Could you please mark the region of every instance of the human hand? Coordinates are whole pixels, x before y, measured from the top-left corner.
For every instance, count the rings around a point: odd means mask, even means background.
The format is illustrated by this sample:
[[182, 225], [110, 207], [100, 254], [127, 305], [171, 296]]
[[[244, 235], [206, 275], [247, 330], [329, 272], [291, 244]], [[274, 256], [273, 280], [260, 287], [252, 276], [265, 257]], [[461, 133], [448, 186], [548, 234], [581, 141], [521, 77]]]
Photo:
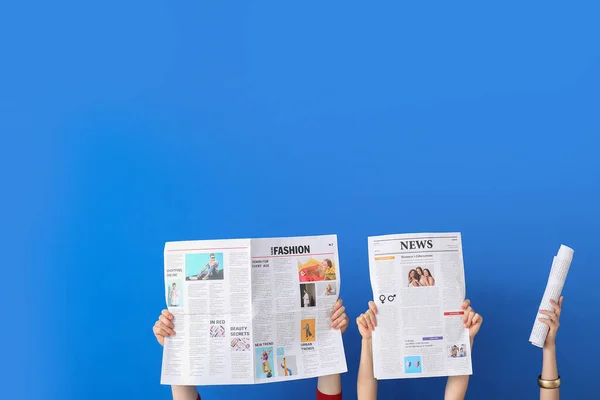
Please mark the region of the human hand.
[[171, 336], [175, 336], [174, 325], [172, 321], [174, 318], [173, 314], [167, 310], [163, 310], [159, 318], [156, 322], [153, 327], [153, 331], [156, 338], [159, 343], [163, 346], [165, 337]]
[[547, 335], [546, 340], [544, 344], [544, 348], [547, 348], [555, 346], [555, 342], [557, 331], [560, 325], [559, 321], [562, 309], [563, 295], [559, 299], [558, 303], [551, 299], [550, 298], [550, 302], [554, 310], [553, 311], [539, 310], [540, 313], [547, 316], [549, 318], [538, 318], [539, 321], [545, 324], [549, 327], [549, 331]]
[[376, 315], [378, 311], [377, 307], [373, 301], [369, 301], [369, 308], [366, 312], [362, 314], [357, 317], [356, 322], [360, 333], [363, 339], [372, 339], [372, 333], [377, 325]]
[[331, 317], [332, 322], [331, 327], [335, 329], [340, 329], [341, 333], [344, 333], [348, 325], [348, 318], [345, 312], [345, 307], [342, 305], [343, 301], [340, 297], [336, 302], [333, 309], [333, 313]]
[[464, 310], [463, 318], [462, 318], [464, 326], [469, 329], [469, 336], [472, 340], [479, 331], [483, 321], [483, 317], [479, 314], [474, 311], [470, 304], [470, 300], [466, 299], [462, 304], [461, 308]]

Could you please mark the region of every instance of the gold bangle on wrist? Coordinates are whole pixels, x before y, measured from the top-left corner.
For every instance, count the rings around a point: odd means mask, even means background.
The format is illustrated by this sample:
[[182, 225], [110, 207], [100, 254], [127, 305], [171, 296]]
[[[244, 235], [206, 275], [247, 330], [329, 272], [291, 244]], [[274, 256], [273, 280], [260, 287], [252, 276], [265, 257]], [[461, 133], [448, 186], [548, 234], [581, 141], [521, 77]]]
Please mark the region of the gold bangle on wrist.
[[558, 389], [561, 383], [561, 379], [559, 375], [557, 379], [551, 380], [543, 380], [540, 374], [538, 377], [538, 384], [540, 388], [547, 389]]

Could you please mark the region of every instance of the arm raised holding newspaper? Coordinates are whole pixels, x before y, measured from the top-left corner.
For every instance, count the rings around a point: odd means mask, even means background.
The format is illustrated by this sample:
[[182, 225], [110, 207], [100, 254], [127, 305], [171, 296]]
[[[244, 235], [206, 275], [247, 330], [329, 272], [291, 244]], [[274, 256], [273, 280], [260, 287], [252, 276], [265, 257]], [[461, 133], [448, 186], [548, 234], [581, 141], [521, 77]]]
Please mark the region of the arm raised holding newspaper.
[[560, 325], [559, 321], [562, 309], [563, 297], [561, 296], [557, 302], [550, 300], [553, 311], [540, 310], [539, 312], [545, 316], [537, 320], [548, 326], [549, 330], [543, 348], [543, 359], [542, 372], [538, 379], [538, 383], [540, 387], [540, 400], [558, 400], [560, 397], [559, 389], [560, 383], [560, 377], [558, 373], [556, 355], [556, 346], [555, 342], [557, 331]]
[[370, 301], [368, 310], [356, 319], [357, 326], [362, 337], [361, 354], [357, 383], [357, 396], [358, 400], [376, 400], [377, 396], [378, 383], [374, 376], [373, 363], [372, 340], [372, 333], [377, 325], [376, 315], [378, 311], [374, 302]]
[[[163, 310], [161, 314], [153, 327], [153, 332], [157, 340], [161, 346], [164, 346], [165, 337], [174, 336], [175, 334], [173, 320], [175, 316], [167, 310]], [[196, 387], [192, 386], [176, 386], [171, 386], [172, 390], [173, 400], [196, 400], [200, 398]]]
[[[357, 383], [357, 388], [358, 400], [376, 400], [377, 396], [377, 381], [374, 376], [373, 367], [372, 342], [372, 333], [377, 326], [377, 320], [376, 315], [378, 311], [375, 304], [372, 300], [369, 304], [369, 309], [358, 317], [356, 321], [362, 337], [361, 357]], [[454, 376], [448, 378], [445, 393], [445, 400], [459, 400], [464, 398], [469, 382], [469, 376]], [[469, 300], [465, 300], [461, 306], [464, 311], [463, 320], [464, 327], [469, 329], [469, 334], [472, 348], [474, 336], [478, 333], [484, 319], [471, 308]]]
[[[340, 374], [336, 374], [332, 375], [322, 376], [318, 378], [317, 387], [317, 400], [323, 399], [326, 400], [340, 400], [342, 397], [341, 393], [342, 391]], [[345, 312], [345, 308], [342, 304], [342, 300], [340, 297], [334, 306], [332, 316], [330, 317], [332, 322], [330, 326], [334, 329], [339, 329], [343, 335], [348, 325], [348, 318]]]
[[[448, 377], [445, 393], [445, 400], [460, 400], [464, 399], [468, 387], [469, 379], [469, 375], [464, 375], [460, 376], [454, 376]], [[464, 311], [463, 320], [464, 327], [469, 329], [469, 334], [471, 349], [473, 348], [474, 338], [479, 331], [484, 318], [474, 311], [470, 304], [470, 300], [465, 300], [461, 306]]]

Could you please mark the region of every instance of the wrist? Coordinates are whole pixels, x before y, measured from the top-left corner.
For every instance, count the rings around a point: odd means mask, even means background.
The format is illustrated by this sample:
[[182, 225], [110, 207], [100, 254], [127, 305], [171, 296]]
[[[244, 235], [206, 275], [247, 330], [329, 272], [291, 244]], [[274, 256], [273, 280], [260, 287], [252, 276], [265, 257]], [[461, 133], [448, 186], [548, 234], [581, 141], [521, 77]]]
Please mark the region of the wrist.
[[556, 344], [554, 343], [550, 343], [552, 344], [544, 344], [543, 348], [543, 352], [548, 353], [555, 353], [556, 351]]

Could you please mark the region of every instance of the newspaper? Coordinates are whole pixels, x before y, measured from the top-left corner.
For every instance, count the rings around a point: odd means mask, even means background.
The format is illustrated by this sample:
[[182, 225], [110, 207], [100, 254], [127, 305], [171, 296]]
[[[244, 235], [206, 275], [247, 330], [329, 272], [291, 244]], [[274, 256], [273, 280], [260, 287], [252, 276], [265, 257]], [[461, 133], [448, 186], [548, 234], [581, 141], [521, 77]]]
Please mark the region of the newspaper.
[[340, 273], [336, 235], [288, 238], [168, 242], [165, 246], [165, 278], [167, 307], [174, 317], [176, 335], [165, 339], [161, 379], [161, 384], [178, 385], [216, 385], [266, 383], [314, 377], [346, 372], [347, 368], [340, 330], [332, 329], [330, 317], [340, 291]]
[[[553, 310], [550, 299], [558, 302], [560, 296], [573, 258], [574, 250], [564, 245], [561, 245], [557, 254], [553, 259], [550, 273], [539, 309], [549, 311]], [[548, 333], [549, 327], [538, 320], [538, 318], [549, 318], [538, 312], [535, 320], [529, 340], [533, 345], [542, 348], [546, 339]]]
[[461, 306], [465, 298], [465, 285], [461, 238], [461, 233], [426, 233], [422, 234], [403, 234], [372, 237], [368, 238], [370, 276], [374, 299], [379, 310], [378, 325], [373, 334], [373, 358], [375, 379], [413, 378], [463, 375], [472, 375], [472, 369], [469, 334], [462, 321], [463, 312]]

